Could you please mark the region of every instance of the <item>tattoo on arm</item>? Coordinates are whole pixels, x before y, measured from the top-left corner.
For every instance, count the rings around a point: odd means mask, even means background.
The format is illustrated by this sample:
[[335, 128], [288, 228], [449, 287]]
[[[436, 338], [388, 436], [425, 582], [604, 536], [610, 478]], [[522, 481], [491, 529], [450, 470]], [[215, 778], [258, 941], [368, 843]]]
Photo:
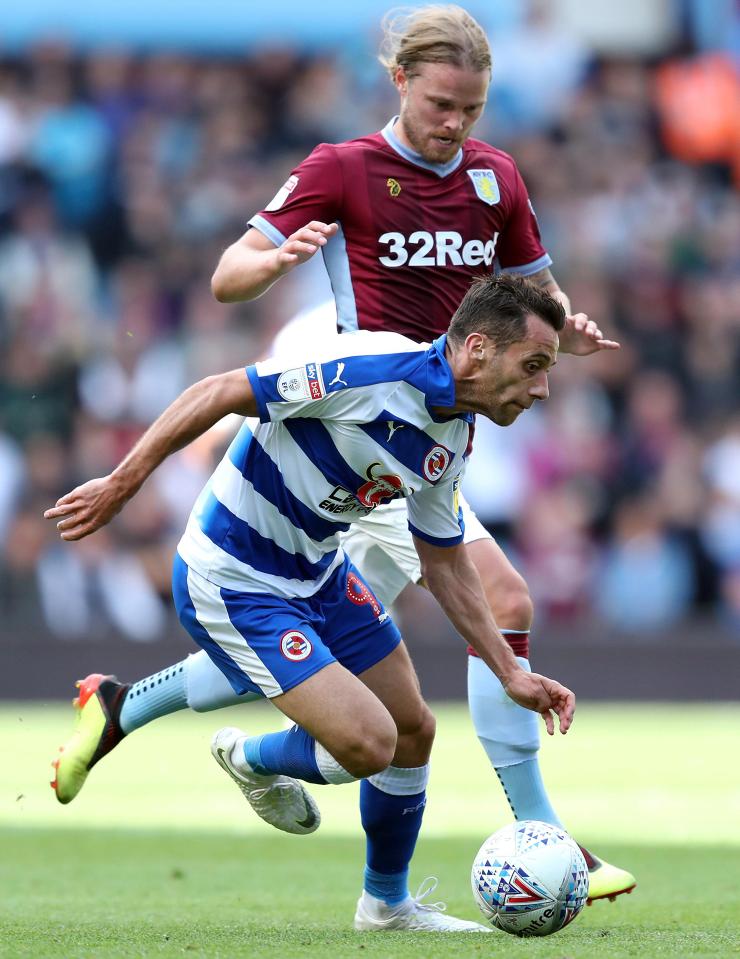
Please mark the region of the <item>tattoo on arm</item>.
[[549, 268], [545, 268], [532, 274], [527, 277], [530, 281], [534, 283], [551, 294], [560, 289], [557, 282], [553, 276]]
[[530, 275], [528, 279], [533, 282], [548, 293], [562, 304], [568, 316], [571, 312], [571, 306], [569, 297], [561, 289], [552, 274], [549, 268], [545, 268]]

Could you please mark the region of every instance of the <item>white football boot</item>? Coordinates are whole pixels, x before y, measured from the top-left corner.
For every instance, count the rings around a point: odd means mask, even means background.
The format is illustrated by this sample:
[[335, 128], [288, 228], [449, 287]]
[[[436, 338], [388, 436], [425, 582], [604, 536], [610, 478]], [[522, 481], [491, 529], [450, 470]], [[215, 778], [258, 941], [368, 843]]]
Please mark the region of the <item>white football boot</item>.
[[424, 903], [421, 900], [432, 894], [439, 883], [436, 878], [430, 877], [423, 881], [414, 897], [410, 896], [399, 904], [391, 906], [364, 891], [358, 902], [353, 926], [356, 930], [371, 931], [443, 932], [492, 933], [492, 928], [472, 921], [459, 919], [446, 914], [446, 904], [442, 902]]
[[[259, 817], [276, 828], [289, 833], [302, 835], [312, 833], [319, 827], [321, 819], [319, 809], [310, 794], [298, 780], [284, 775], [262, 775], [248, 768], [248, 762], [243, 758], [242, 741], [247, 738], [244, 732], [234, 727], [224, 727], [213, 736], [211, 751], [214, 758], [236, 783], [242, 793]], [[236, 747], [240, 760], [238, 769], [232, 759], [232, 751]]]

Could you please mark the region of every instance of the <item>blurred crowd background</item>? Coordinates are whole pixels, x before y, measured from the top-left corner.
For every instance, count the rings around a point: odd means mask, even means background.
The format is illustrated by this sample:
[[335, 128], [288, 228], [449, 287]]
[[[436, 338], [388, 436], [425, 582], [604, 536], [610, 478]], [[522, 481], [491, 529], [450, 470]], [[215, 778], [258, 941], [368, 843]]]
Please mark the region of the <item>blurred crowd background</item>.
[[[364, 30], [335, 45], [275, 41], [224, 52], [127, 47], [117, 42], [82, 46], [61, 34], [0, 50], [0, 614], [4, 636], [33, 632], [72, 642], [112, 636], [135, 642], [156, 641], [175, 629], [169, 611], [170, 558], [193, 501], [226, 443], [222, 435], [207, 437], [167, 462], [111, 526], [75, 546], [62, 544], [41, 513], [73, 485], [110, 470], [149, 423], [190, 381], [264, 356], [278, 330], [292, 315], [329, 294], [320, 263], [299, 269], [254, 303], [223, 307], [211, 297], [209, 279], [222, 250], [244, 231], [247, 218], [265, 206], [291, 170], [318, 142], [340, 140], [380, 129], [395, 112], [397, 96], [376, 59], [378, 30]], [[692, 621], [735, 643], [740, 639], [740, 15], [737, 3], [660, 3], [671, 27], [653, 48], [596, 49], [557, 16], [557, 3], [507, 3], [514, 15], [490, 24], [495, 70], [489, 105], [475, 134], [514, 155], [526, 180], [558, 281], [574, 302], [623, 345], [621, 351], [583, 359], [562, 357], [552, 378], [550, 401], [505, 431], [481, 424], [465, 490], [481, 517], [510, 552], [531, 586], [539, 629], [557, 627], [588, 641], [616, 634], [646, 643], [662, 641]]]

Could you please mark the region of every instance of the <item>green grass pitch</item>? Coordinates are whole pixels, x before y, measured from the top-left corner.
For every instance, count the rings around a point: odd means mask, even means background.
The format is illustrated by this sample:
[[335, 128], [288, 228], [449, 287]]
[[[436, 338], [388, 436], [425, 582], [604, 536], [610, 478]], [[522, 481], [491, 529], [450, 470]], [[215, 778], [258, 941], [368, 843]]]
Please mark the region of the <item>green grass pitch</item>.
[[[207, 744], [214, 729], [231, 722], [258, 732], [280, 727], [276, 712], [264, 704], [209, 715], [177, 714], [131, 736], [95, 769], [81, 796], [67, 808], [57, 804], [47, 784], [56, 747], [67, 735], [73, 711], [68, 706], [7, 704], [0, 713], [0, 937], [0, 957], [224, 957], [311, 957], [399, 959], [497, 955], [525, 959], [740, 957], [740, 763], [736, 762], [740, 706], [680, 706], [581, 705], [571, 734], [544, 742], [541, 762], [552, 796], [573, 834], [599, 854], [631, 869], [639, 879], [636, 892], [613, 903], [596, 903], [563, 932], [542, 940], [519, 940], [495, 931], [490, 937], [353, 933], [350, 924], [361, 881], [363, 846], [356, 807], [356, 786], [315, 788], [324, 820], [315, 836], [291, 838], [259, 822], [210, 757]], [[412, 867], [412, 889], [430, 874], [440, 878], [437, 894], [455, 915], [478, 918], [469, 888], [469, 866], [481, 840], [510, 818], [496, 781], [476, 741], [464, 706], [440, 706], [426, 821]]]

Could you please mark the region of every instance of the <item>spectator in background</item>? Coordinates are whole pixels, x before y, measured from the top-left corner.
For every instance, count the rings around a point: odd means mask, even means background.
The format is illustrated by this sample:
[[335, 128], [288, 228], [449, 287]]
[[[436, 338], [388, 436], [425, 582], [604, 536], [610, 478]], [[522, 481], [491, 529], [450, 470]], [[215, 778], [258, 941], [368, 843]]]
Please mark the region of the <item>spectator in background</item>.
[[652, 630], [667, 629], [676, 625], [689, 608], [693, 598], [691, 558], [685, 546], [661, 521], [659, 504], [646, 497], [626, 502], [617, 509], [614, 521], [614, 539], [605, 551], [602, 568], [596, 579], [596, 609], [607, 625], [640, 637], [647, 642]]
[[36, 54], [35, 69], [31, 75], [30, 96], [26, 102], [26, 117], [28, 125], [27, 155], [35, 169], [43, 173], [52, 186], [57, 212], [62, 223], [67, 227], [83, 229], [98, 216], [104, 205], [109, 183], [108, 172], [111, 144], [107, 128], [98, 110], [87, 103], [77, 88], [72, 52], [62, 44], [48, 44], [39, 47]]
[[553, 5], [547, 0], [527, 0], [525, 15], [521, 24], [498, 35], [491, 93], [495, 106], [495, 122], [497, 129], [501, 124], [511, 133], [526, 134], [555, 124], [585, 77], [589, 59], [588, 53], [573, 33], [557, 24]]
[[96, 339], [95, 313], [99, 279], [86, 239], [78, 233], [61, 227], [50, 197], [42, 187], [36, 187], [21, 195], [13, 217], [13, 227], [0, 241], [0, 305], [8, 334], [18, 329], [22, 336], [34, 338], [37, 349], [69, 359], [79, 357]]
[[719, 589], [722, 615], [740, 637], [740, 418], [735, 418], [706, 449], [703, 462], [703, 470], [708, 489], [708, 505], [701, 520], [700, 533], [703, 546], [719, 571]]
[[712, 52], [688, 59], [670, 61], [660, 66], [656, 76], [657, 103], [661, 119], [663, 139], [669, 152], [679, 159], [690, 164], [705, 163], [726, 163], [732, 170], [736, 185], [740, 188], [740, 82], [736, 63], [725, 53]]

